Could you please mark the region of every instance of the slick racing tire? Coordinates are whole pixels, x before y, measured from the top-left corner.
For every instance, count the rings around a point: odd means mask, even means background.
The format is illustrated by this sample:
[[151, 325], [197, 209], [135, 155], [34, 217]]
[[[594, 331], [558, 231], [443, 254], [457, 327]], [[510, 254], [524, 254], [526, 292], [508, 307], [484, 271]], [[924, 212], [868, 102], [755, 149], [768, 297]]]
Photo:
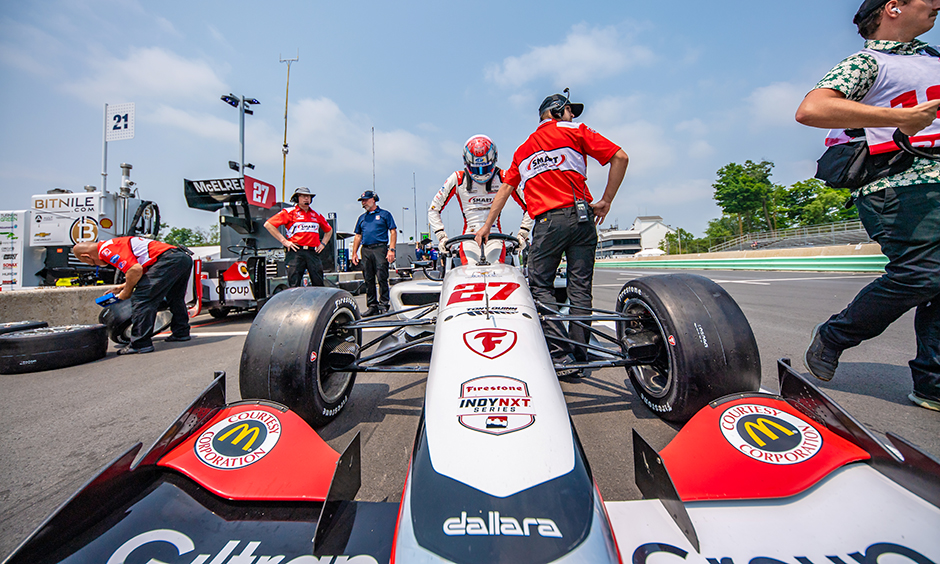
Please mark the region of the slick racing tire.
[[[132, 324], [132, 307], [131, 300], [122, 300], [103, 309], [98, 318], [99, 323], [104, 324], [107, 328], [108, 337], [114, 342], [121, 345], [129, 344], [131, 340]], [[160, 307], [156, 315], [153, 335], [158, 334], [170, 326], [172, 315], [167, 308], [166, 301]]]
[[46, 327], [49, 325], [44, 321], [21, 321], [17, 322], [10, 322], [0, 323], [0, 335], [2, 335], [14, 332], [40, 328]]
[[107, 349], [107, 341], [106, 326], [99, 325], [78, 325], [40, 328], [14, 332], [0, 335], [0, 373], [7, 374], [26, 373], [68, 367], [93, 361], [105, 357]]
[[636, 279], [624, 284], [617, 301], [617, 311], [636, 317], [636, 321], [617, 323], [617, 335], [620, 342], [628, 334], [655, 346], [644, 358], [649, 363], [626, 368], [635, 391], [647, 406], [666, 421], [684, 422], [711, 401], [729, 394], [758, 391], [760, 385], [761, 367], [757, 344], [745, 315], [727, 292], [709, 279], [691, 274], [667, 274]]
[[312, 426], [321, 427], [333, 420], [346, 405], [354, 383], [357, 372], [337, 370], [358, 360], [361, 341], [361, 330], [343, 328], [361, 317], [353, 297], [342, 289], [318, 288], [295, 288], [281, 292], [270, 299], [257, 314], [246, 338], [242, 353], [239, 373], [240, 391], [242, 399], [268, 399], [287, 405]]

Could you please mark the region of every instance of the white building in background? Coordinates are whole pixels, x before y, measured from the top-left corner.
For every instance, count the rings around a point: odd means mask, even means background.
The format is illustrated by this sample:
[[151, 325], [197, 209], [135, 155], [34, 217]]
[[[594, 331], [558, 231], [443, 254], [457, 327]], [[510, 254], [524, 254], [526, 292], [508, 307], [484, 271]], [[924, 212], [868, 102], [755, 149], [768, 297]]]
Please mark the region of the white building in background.
[[641, 251], [649, 249], [657, 249], [667, 234], [676, 232], [663, 223], [663, 218], [659, 216], [638, 216], [629, 230], [621, 230], [616, 226], [606, 230], [599, 231], [598, 246], [596, 255], [598, 259], [604, 258], [632, 256]]

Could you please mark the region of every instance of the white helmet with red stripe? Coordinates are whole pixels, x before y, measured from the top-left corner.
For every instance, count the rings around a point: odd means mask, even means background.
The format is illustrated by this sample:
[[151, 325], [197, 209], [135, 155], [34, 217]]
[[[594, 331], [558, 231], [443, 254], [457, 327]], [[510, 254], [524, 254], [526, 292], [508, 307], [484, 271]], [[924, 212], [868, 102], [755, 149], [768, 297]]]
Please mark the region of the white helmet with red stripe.
[[497, 147], [490, 138], [485, 135], [475, 135], [467, 140], [464, 147], [463, 156], [466, 169], [468, 173], [475, 182], [482, 184], [488, 183], [492, 178], [495, 172], [497, 157]]

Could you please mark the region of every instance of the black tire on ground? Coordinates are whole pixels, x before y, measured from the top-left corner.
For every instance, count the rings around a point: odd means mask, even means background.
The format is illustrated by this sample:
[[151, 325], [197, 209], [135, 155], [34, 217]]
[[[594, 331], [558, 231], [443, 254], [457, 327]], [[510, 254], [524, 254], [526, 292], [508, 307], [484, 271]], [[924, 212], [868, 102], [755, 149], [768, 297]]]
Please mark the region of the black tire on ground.
[[272, 297], [257, 314], [246, 338], [242, 353], [239, 372], [240, 392], [243, 399], [269, 399], [287, 405], [314, 427], [324, 426], [338, 415], [347, 402], [356, 377], [356, 372], [336, 370], [358, 358], [361, 341], [361, 330], [342, 328], [345, 324], [360, 319], [360, 313], [352, 296], [347, 291], [331, 288], [309, 287], [285, 290]]
[[639, 321], [629, 326], [627, 322], [617, 322], [618, 340], [629, 331], [657, 343], [658, 350], [651, 364], [626, 368], [635, 391], [647, 406], [667, 421], [684, 422], [711, 401], [729, 394], [758, 391], [761, 378], [761, 366], [757, 344], [745, 315], [727, 292], [709, 279], [691, 274], [678, 273], [639, 278], [624, 284], [617, 301], [617, 311], [639, 315]]
[[6, 334], [14, 332], [40, 328], [46, 327], [49, 325], [44, 321], [28, 321], [10, 322], [0, 323], [0, 335]]
[[0, 335], [0, 373], [11, 374], [34, 372], [62, 368], [89, 362], [105, 357], [107, 349], [107, 334], [105, 325], [79, 325], [39, 328]]
[[[121, 345], [125, 345], [131, 342], [132, 320], [132, 309], [131, 300], [122, 300], [103, 309], [98, 318], [99, 323], [104, 324], [107, 328], [108, 337], [114, 342]], [[172, 317], [164, 301], [157, 313], [154, 326], [154, 335], [164, 331], [170, 324]]]
[[228, 316], [232, 309], [228, 307], [223, 307], [221, 308], [210, 308], [208, 311], [209, 315], [215, 319], [222, 319]]

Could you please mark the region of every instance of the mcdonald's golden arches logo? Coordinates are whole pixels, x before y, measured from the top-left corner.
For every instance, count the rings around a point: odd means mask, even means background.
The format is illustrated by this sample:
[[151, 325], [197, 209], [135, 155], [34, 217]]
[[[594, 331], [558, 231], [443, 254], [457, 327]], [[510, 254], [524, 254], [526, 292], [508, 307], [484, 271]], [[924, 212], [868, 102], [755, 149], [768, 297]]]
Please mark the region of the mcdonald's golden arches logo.
[[195, 445], [195, 453], [201, 461], [212, 467], [222, 469], [237, 469], [257, 462], [274, 448], [280, 436], [281, 424], [277, 417], [271, 413], [261, 410], [251, 410], [230, 415], [212, 426], [201, 434]]
[[719, 419], [722, 433], [728, 442], [735, 448], [749, 457], [767, 463], [784, 465], [800, 463], [812, 457], [821, 449], [823, 441], [820, 433], [812, 424], [792, 414], [767, 406], [751, 404], [740, 404], [727, 409]]

